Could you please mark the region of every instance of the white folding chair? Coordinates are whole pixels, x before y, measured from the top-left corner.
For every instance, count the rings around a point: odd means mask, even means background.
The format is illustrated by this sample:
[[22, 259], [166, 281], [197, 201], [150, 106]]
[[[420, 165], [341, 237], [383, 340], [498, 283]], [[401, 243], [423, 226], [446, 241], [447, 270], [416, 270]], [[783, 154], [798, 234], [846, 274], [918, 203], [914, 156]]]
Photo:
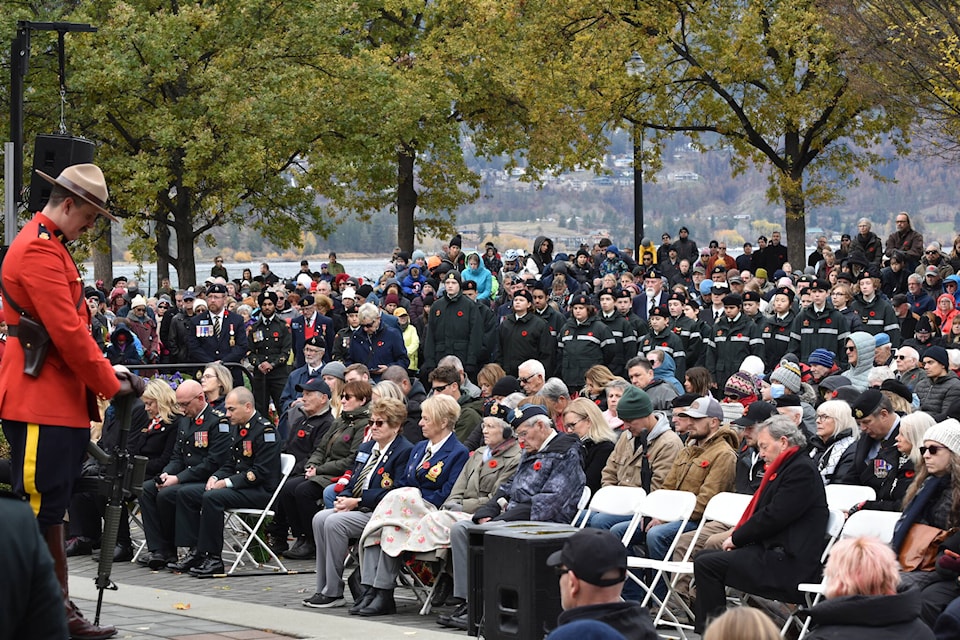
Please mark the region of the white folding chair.
[[599, 513], [626, 516], [634, 516], [638, 507], [646, 497], [646, 493], [643, 488], [639, 487], [610, 485], [602, 487], [594, 494], [587, 507], [580, 522], [579, 527], [583, 529], [592, 515]]
[[[731, 492], [722, 492], [715, 495], [708, 503], [698, 526], [694, 531], [694, 535], [681, 561], [672, 561], [668, 558], [662, 561], [645, 558], [636, 558], [633, 567], [655, 570], [660, 569], [673, 575], [667, 583], [668, 595], [663, 599], [654, 619], [654, 625], [662, 625], [676, 626], [680, 622], [663, 620], [664, 613], [668, 611], [668, 603], [672, 597], [692, 620], [695, 616], [680, 597], [675, 597], [675, 585], [683, 574], [692, 575], [694, 571], [693, 563], [690, 559], [707, 521], [713, 521], [732, 527], [738, 523], [752, 498], [750, 494], [742, 494]], [[679, 625], [684, 628], [693, 629], [688, 625]]]
[[128, 504], [129, 522], [130, 525], [136, 525], [143, 537], [135, 540], [133, 538], [133, 526], [130, 526], [132, 543], [136, 548], [133, 556], [131, 562], [135, 563], [139, 556], [146, 547], [147, 543], [145, 537], [144, 529], [140, 515], [140, 506], [138, 500]]
[[[843, 525], [839, 537], [840, 539], [855, 538], [868, 536], [877, 538], [888, 545], [892, 540], [895, 526], [902, 515], [900, 512], [894, 512], [867, 510], [861, 510], [850, 516]], [[821, 583], [803, 583], [798, 586], [798, 590], [806, 596], [808, 608], [817, 605], [824, 595], [827, 586], [825, 578]], [[808, 617], [801, 627], [798, 640], [806, 635], [810, 622]], [[792, 620], [788, 620], [783, 629], [787, 630]], [[795, 620], [794, 616], [790, 617]]]
[[[623, 537], [623, 542], [628, 549], [635, 533], [645, 517], [659, 520], [663, 522], [680, 522], [680, 525], [665, 554], [665, 558], [671, 558], [680, 538], [685, 532], [686, 526], [697, 504], [697, 495], [691, 492], [661, 489], [650, 493], [638, 506], [635, 515]], [[646, 607], [651, 599], [655, 600], [660, 610], [664, 609], [663, 604], [668, 598], [661, 601], [654, 593], [654, 587], [663, 576], [669, 561], [658, 561], [628, 555], [628, 576], [646, 592], [642, 605]], [[633, 573], [630, 569], [653, 570], [655, 574], [649, 586]], [[667, 615], [673, 617], [672, 624], [686, 638], [683, 627], [667, 609]]]
[[591, 489], [585, 485], [583, 488], [580, 500], [578, 501], [577, 510], [571, 522], [571, 526], [577, 526], [579, 520], [584, 517], [583, 521], [585, 522], [586, 518], [584, 518], [587, 506], [590, 502], [592, 493]]
[[[257, 533], [267, 517], [275, 515], [271, 508], [295, 465], [295, 456], [288, 454], [281, 454], [281, 477], [278, 486], [263, 509], [251, 509], [247, 508], [233, 509], [227, 509], [224, 529], [225, 539], [230, 538], [230, 544], [224, 545], [231, 550], [238, 546], [239, 550], [235, 552], [236, 558], [226, 575], [231, 575], [242, 562], [245, 555], [252, 564], [262, 567], [271, 568], [279, 572], [288, 572], [280, 559], [263, 539]], [[255, 541], [277, 565], [259, 563], [249, 552], [250, 544]], [[258, 516], [256, 524], [252, 526], [247, 523], [242, 516]], [[243, 540], [238, 536], [243, 536]]]
[[872, 487], [859, 485], [831, 484], [825, 486], [825, 491], [827, 500], [828, 508], [845, 512], [855, 505], [861, 502], [875, 500], [876, 498], [876, 492]]

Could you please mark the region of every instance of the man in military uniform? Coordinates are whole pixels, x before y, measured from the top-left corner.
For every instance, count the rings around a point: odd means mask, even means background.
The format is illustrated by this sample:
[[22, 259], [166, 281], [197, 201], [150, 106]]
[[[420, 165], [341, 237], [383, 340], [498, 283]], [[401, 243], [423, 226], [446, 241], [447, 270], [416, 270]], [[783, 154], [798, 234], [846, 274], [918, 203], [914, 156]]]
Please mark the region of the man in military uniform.
[[[39, 176], [53, 185], [48, 202], [17, 235], [6, 256], [2, 279], [2, 296], [9, 330], [0, 375], [0, 413], [4, 434], [11, 447], [11, 482], [14, 493], [27, 498], [48, 548], [60, 586], [70, 636], [78, 639], [108, 638], [116, 634], [116, 628], [91, 625], [69, 599], [63, 516], [67, 511], [75, 480], [79, 477], [90, 436], [90, 422], [100, 420], [96, 399], [143, 392], [143, 380], [124, 369], [113, 369], [91, 335], [91, 314], [85, 301], [82, 278], [66, 245], [93, 227], [101, 214], [115, 221], [105, 207], [109, 195], [102, 171], [93, 164], [79, 164], [65, 168], [56, 179], [38, 171]], [[49, 333], [45, 358], [38, 353], [43, 342], [39, 324]]]
[[670, 355], [674, 359], [676, 370], [675, 374], [678, 379], [683, 379], [686, 369], [686, 357], [681, 339], [669, 328], [670, 314], [666, 306], [657, 306], [650, 310], [648, 320], [650, 327], [650, 332], [640, 341], [640, 353], [645, 355], [654, 349], [658, 349]]
[[575, 295], [571, 300], [571, 317], [562, 328], [558, 345], [558, 372], [570, 391], [579, 391], [585, 385], [585, 371], [594, 365], [603, 364], [610, 368], [618, 357], [622, 359], [622, 354], [617, 353], [616, 341], [606, 326], [596, 318], [595, 309], [586, 295]]
[[[701, 330], [702, 325], [699, 320], [693, 320], [684, 313], [684, 306], [688, 301], [687, 296], [681, 292], [674, 291], [668, 296], [667, 309], [669, 313], [668, 329], [680, 338], [685, 357], [685, 370], [697, 366], [701, 366], [704, 358], [704, 345]], [[677, 375], [681, 376], [677, 379], [682, 379], [682, 373], [677, 371]]]
[[276, 315], [277, 294], [271, 291], [260, 293], [258, 301], [261, 310], [260, 319], [250, 327], [250, 345], [249, 362], [254, 368], [252, 384], [257, 410], [261, 415], [268, 416], [271, 399], [279, 414], [282, 406], [281, 399], [285, 384], [289, 374], [288, 361], [291, 348], [291, 333], [286, 323]]
[[546, 323], [541, 317], [532, 312], [533, 296], [530, 292], [523, 290], [514, 295], [513, 304], [514, 313], [505, 317], [499, 326], [499, 351], [503, 367], [508, 375], [517, 376], [520, 365], [527, 360], [534, 359], [543, 363], [545, 369], [552, 371], [556, 345], [555, 340]]
[[[190, 337], [190, 357], [193, 362], [206, 363], [216, 362], [237, 363], [247, 354], [248, 346], [244, 320], [240, 315], [231, 312], [224, 307], [228, 291], [224, 285], [214, 283], [208, 288], [206, 299], [208, 311], [195, 315], [192, 321], [193, 331]], [[234, 386], [242, 386], [243, 380], [238, 368], [233, 368]]]
[[706, 358], [706, 367], [713, 375], [718, 388], [722, 389], [730, 375], [738, 371], [741, 363], [748, 355], [756, 355], [762, 359], [764, 354], [764, 345], [760, 335], [760, 329], [753, 321], [746, 318], [742, 310], [742, 297], [736, 294], [728, 294], [722, 298], [724, 314], [714, 325], [711, 336], [707, 343]]
[[560, 330], [567, 320], [562, 313], [549, 304], [549, 300], [548, 293], [544, 284], [540, 281], [535, 281], [529, 286], [529, 290], [532, 295], [534, 312], [547, 323], [548, 329], [555, 343]]
[[478, 364], [483, 338], [483, 322], [477, 305], [461, 293], [461, 274], [454, 270], [446, 273], [443, 283], [445, 295], [439, 297], [431, 308], [424, 344], [424, 361], [421, 370], [421, 379], [426, 380], [432, 370], [438, 366], [438, 360], [447, 355], [454, 355], [460, 358], [469, 377], [475, 377], [478, 371]]
[[790, 331], [790, 340], [788, 351], [795, 354], [801, 362], [807, 362], [811, 353], [818, 348], [823, 348], [838, 354], [838, 364], [842, 367], [846, 365], [846, 341], [850, 334], [848, 319], [828, 301], [829, 282], [818, 278], [809, 286], [812, 302], [807, 308], [801, 309], [794, 319]]
[[199, 381], [187, 380], [176, 389], [176, 398], [180, 409], [189, 420], [186, 428], [179, 433], [171, 460], [155, 480], [147, 479], [144, 483], [140, 504], [147, 546], [150, 553], [138, 559], [138, 563], [154, 570], [177, 564], [176, 546], [174, 540], [176, 505], [179, 492], [192, 484], [204, 482], [226, 459], [232, 442], [232, 433], [224, 415], [207, 404]]
[[616, 356], [610, 368], [614, 375], [625, 376], [624, 366], [626, 361], [636, 355], [638, 338], [629, 322], [616, 308], [617, 292], [612, 288], [605, 288], [600, 291], [598, 296], [600, 309], [597, 317], [610, 331], [616, 342]]
[[280, 465], [281, 442], [272, 423], [255, 410], [253, 394], [244, 387], [237, 387], [227, 395], [225, 406], [228, 419], [239, 434], [225, 463], [209, 476], [204, 485], [196, 484], [183, 488], [177, 499], [177, 542], [195, 549], [194, 556], [188, 567], [178, 567], [179, 571], [188, 570], [194, 577], [211, 577], [225, 572], [222, 558], [224, 513], [227, 508], [264, 508], [280, 481], [281, 472]]

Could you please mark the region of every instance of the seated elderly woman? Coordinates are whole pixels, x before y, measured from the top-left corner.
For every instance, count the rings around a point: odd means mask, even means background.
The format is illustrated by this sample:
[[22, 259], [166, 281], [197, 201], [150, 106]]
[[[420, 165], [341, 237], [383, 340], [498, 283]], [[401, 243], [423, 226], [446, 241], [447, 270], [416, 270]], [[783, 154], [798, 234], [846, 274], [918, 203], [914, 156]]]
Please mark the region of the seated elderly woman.
[[458, 521], [450, 529], [454, 574], [453, 596], [462, 602], [450, 616], [441, 616], [437, 621], [442, 625], [460, 629], [467, 629], [468, 547], [468, 530], [471, 523], [498, 526], [514, 521], [531, 521], [569, 523], [574, 515], [586, 481], [582, 463], [582, 448], [576, 434], [557, 433], [543, 405], [522, 405], [509, 414], [509, 420], [524, 450], [517, 472], [496, 493], [491, 500], [477, 509], [471, 520]]
[[855, 447], [850, 446], [858, 438], [860, 430], [852, 414], [850, 406], [842, 400], [832, 400], [823, 403], [817, 408], [816, 419], [816, 433], [808, 443], [806, 453], [816, 464], [825, 486], [852, 471], [854, 464]]
[[723, 543], [721, 550], [700, 552], [694, 560], [694, 572], [697, 589], [695, 631], [702, 633], [709, 619], [722, 613], [726, 607], [726, 587], [798, 604], [804, 600], [797, 590], [797, 584], [819, 580], [820, 554], [824, 549], [828, 510], [824, 487], [815, 463], [801, 452], [806, 440], [798, 426], [787, 416], [777, 415], [758, 425], [757, 448], [767, 464], [763, 480], [733, 532]]
[[362, 444], [358, 450], [352, 475], [334, 502], [333, 508], [324, 509], [313, 517], [312, 526], [316, 550], [316, 566], [317, 586], [314, 595], [302, 601], [304, 606], [316, 608], [330, 608], [344, 605], [342, 577], [350, 539], [359, 537], [370, 518], [372, 512], [388, 493], [396, 487], [395, 483], [406, 467], [413, 445], [399, 434], [406, 416], [405, 404], [400, 400], [392, 398], [381, 398], [372, 403], [370, 420], [371, 440]]
[[394, 544], [396, 540], [408, 538], [424, 513], [429, 512], [428, 503], [435, 509], [445, 502], [469, 457], [469, 452], [457, 439], [452, 430], [460, 414], [460, 407], [456, 400], [447, 395], [437, 394], [425, 400], [421, 407], [422, 412], [421, 425], [425, 439], [414, 446], [402, 475], [397, 480], [398, 489], [379, 505], [366, 525], [360, 539], [362, 584], [365, 588], [363, 595], [351, 609], [350, 613], [365, 616], [387, 615], [396, 612], [393, 590], [401, 567], [401, 549]]
[[915, 589], [898, 590], [901, 580], [896, 556], [889, 546], [874, 538], [844, 538], [833, 547], [825, 569], [826, 588], [824, 601], [800, 614], [810, 616], [813, 631], [805, 637], [811, 640], [828, 640], [839, 637], [848, 640], [895, 638], [910, 638], [914, 640], [932, 640], [934, 636], [929, 627], [920, 620], [921, 592]]

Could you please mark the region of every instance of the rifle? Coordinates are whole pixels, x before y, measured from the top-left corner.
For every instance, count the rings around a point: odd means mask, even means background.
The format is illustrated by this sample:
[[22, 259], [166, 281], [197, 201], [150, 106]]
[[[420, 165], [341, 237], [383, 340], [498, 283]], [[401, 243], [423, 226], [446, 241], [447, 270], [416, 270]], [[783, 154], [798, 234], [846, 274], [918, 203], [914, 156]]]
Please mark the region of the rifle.
[[92, 441], [88, 444], [88, 453], [97, 460], [105, 471], [98, 479], [100, 493], [107, 496], [108, 500], [105, 512], [99, 563], [95, 584], [98, 589], [98, 599], [94, 624], [99, 625], [104, 589], [116, 590], [117, 586], [110, 579], [116, 542], [124, 504], [127, 500], [140, 495], [147, 462], [147, 457], [131, 455], [127, 449], [128, 438], [131, 424], [134, 395], [117, 396], [113, 401], [114, 408], [117, 413], [117, 423], [120, 429], [119, 436], [112, 454], [108, 454]]

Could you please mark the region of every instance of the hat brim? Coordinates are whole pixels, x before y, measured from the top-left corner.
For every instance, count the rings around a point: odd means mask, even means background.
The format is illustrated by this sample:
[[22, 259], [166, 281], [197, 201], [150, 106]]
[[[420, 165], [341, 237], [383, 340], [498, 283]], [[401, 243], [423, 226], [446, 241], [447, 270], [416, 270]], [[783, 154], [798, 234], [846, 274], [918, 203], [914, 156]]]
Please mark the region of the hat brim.
[[42, 178], [48, 182], [61, 187], [95, 207], [99, 212], [113, 222], [118, 222], [118, 219], [112, 215], [98, 199], [81, 187], [68, 180], [64, 180], [59, 178], [54, 178], [43, 172], [35, 169], [36, 173]]

